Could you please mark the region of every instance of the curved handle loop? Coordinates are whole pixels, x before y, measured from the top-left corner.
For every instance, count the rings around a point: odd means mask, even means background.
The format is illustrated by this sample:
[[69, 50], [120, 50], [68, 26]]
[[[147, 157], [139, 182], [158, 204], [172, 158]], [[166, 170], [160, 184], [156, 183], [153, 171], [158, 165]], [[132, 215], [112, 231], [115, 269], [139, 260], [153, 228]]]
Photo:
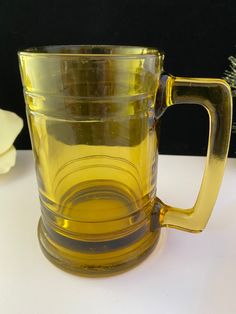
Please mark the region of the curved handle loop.
[[210, 216], [217, 197], [223, 176], [225, 165], [227, 158], [231, 130], [232, 116], [232, 98], [230, 88], [228, 84], [223, 80], [219, 79], [187, 78], [175, 77], [164, 75], [161, 80], [162, 84], [162, 92], [164, 96], [163, 103], [165, 102], [166, 107], [177, 104], [190, 104], [192, 103], [201, 105], [206, 108], [209, 116], [209, 133], [207, 154], [204, 174], [199, 193], [195, 205], [191, 208], [186, 210], [172, 207], [161, 203], [162, 207], [160, 211], [160, 226], [171, 227], [191, 232], [199, 232], [204, 229]]

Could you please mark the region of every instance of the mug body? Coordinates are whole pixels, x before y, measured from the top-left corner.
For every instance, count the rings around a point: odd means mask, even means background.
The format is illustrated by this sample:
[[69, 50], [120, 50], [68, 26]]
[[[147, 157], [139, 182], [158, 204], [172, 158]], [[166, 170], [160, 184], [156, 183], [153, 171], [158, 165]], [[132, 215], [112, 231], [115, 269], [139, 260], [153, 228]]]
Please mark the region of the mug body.
[[163, 63], [163, 54], [151, 48], [120, 46], [50, 46], [29, 49], [19, 53], [20, 67], [26, 105], [26, 109], [36, 170], [42, 215], [38, 227], [39, 240], [44, 254], [56, 265], [66, 270], [80, 274], [96, 276], [123, 271], [137, 264], [149, 254], [157, 242], [160, 232], [155, 201], [158, 148], [158, 118], [156, 114], [156, 96]]

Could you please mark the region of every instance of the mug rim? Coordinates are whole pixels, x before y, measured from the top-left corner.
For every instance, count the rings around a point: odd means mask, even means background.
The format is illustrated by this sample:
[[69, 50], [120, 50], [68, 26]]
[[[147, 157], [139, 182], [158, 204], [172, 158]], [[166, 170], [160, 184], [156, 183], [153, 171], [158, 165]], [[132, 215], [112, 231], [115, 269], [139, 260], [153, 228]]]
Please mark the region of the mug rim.
[[[54, 57], [62, 57], [66, 56], [71, 57], [93, 57], [120, 58], [133, 58], [156, 57], [164, 57], [164, 52], [154, 47], [144, 46], [120, 45], [91, 45], [87, 44], [85, 45], [49, 45], [32, 47], [20, 50], [18, 53], [19, 56], [31, 56]], [[99, 50], [102, 51], [104, 50], [104, 52], [99, 52]]]

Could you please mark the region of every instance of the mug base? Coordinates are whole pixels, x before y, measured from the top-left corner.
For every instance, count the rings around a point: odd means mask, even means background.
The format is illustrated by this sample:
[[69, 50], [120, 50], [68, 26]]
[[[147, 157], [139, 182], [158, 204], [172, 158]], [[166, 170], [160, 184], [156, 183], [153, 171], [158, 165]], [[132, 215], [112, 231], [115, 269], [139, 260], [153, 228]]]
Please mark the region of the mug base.
[[[61, 269], [68, 272], [82, 276], [91, 277], [101, 277], [118, 274], [126, 271], [134, 267], [143, 261], [154, 249], [160, 237], [160, 227], [153, 231], [146, 232], [144, 236], [134, 243], [121, 248], [120, 247], [116, 248], [107, 253], [99, 252], [93, 253], [84, 252], [83, 248], [79, 250], [69, 249], [54, 239], [50, 231], [46, 228], [41, 218], [38, 225], [38, 237], [41, 248], [45, 256], [55, 265]], [[87, 242], [83, 242], [84, 247]]]

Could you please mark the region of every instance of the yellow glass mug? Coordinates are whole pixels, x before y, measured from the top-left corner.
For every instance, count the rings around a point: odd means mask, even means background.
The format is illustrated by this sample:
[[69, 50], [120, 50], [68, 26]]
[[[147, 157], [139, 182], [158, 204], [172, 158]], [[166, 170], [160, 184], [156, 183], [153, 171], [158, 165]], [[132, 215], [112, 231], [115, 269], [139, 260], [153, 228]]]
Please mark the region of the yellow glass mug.
[[[20, 67], [24, 91], [28, 121], [35, 160], [42, 215], [39, 223], [38, 236], [44, 254], [56, 265], [68, 271], [84, 275], [97, 276], [121, 272], [137, 264], [150, 253], [158, 241], [161, 227], [172, 227], [192, 232], [198, 232], [204, 229], [216, 200], [222, 178], [228, 150], [231, 125], [231, 90], [225, 81], [218, 79], [199, 79], [174, 77], [163, 73], [164, 54], [153, 48], [121, 46], [50, 46], [25, 50], [19, 53]], [[159, 118], [168, 106], [180, 103], [196, 103], [205, 107], [209, 115], [209, 137], [206, 166], [202, 183], [194, 208], [184, 210], [165, 205], [156, 196], [156, 182], [158, 147], [158, 134]]]

